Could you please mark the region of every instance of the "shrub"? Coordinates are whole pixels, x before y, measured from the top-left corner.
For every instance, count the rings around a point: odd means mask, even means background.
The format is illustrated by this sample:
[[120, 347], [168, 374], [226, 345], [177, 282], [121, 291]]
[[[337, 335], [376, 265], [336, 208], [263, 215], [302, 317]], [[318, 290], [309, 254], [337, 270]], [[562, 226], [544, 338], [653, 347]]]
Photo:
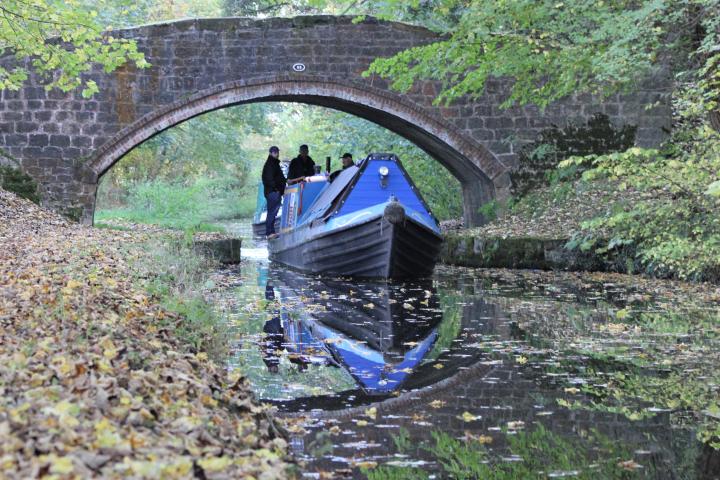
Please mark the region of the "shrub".
[[40, 200], [37, 183], [28, 175], [17, 168], [0, 165], [0, 187], [5, 190], [14, 193], [19, 196], [27, 199], [39, 205]]
[[621, 153], [570, 158], [561, 163], [561, 168], [586, 167], [583, 179], [589, 181], [608, 179], [617, 182], [619, 190], [632, 189], [639, 193], [636, 201], [618, 205], [604, 214], [582, 224], [583, 229], [575, 243], [586, 249], [594, 248], [597, 253], [605, 254], [620, 247], [631, 245], [636, 247], [639, 262], [646, 272], [658, 276], [686, 279], [716, 281], [720, 279], [720, 135], [705, 122], [687, 122], [680, 125], [672, 137], [661, 150], [633, 148]]

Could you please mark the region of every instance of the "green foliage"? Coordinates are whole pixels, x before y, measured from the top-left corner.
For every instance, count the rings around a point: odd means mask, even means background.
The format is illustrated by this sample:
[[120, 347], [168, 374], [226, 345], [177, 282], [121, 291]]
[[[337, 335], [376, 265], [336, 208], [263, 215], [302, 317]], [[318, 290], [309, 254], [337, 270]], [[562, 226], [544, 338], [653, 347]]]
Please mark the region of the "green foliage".
[[[680, 70], [684, 69], [698, 44], [698, 32], [701, 48], [696, 52], [709, 51], [717, 31], [717, 21], [720, 5], [716, 0], [694, 0], [679, 2], [663, 2], [656, 0], [629, 2], [621, 0], [559, 2], [555, 0], [497, 2], [454, 0], [416, 2], [373, 0], [362, 2], [344, 1], [350, 11], [360, 14], [372, 14], [388, 20], [402, 19], [421, 23], [446, 35], [436, 42], [402, 51], [389, 58], [377, 59], [366, 73], [392, 79], [392, 87], [407, 92], [417, 80], [441, 80], [444, 87], [436, 101], [451, 101], [465, 95], [482, 95], [488, 80], [494, 77], [510, 77], [516, 79], [503, 105], [531, 103], [542, 106], [568, 95], [584, 92], [603, 95], [632, 87], [640, 78], [659, 68], [661, 60]], [[311, 5], [321, 6], [330, 3], [322, 0], [308, 0]]]
[[207, 223], [215, 219], [245, 217], [251, 216], [254, 209], [254, 198], [242, 194], [228, 179], [211, 179], [202, 176], [189, 185], [179, 181], [174, 182], [161, 179], [134, 184], [128, 191], [127, 203], [124, 207], [97, 211], [95, 217], [97, 221], [101, 221], [115, 218], [140, 223], [158, 225], [181, 230], [192, 229], [196, 231], [208, 230]]
[[25, 198], [35, 203], [39, 203], [40, 199], [38, 191], [38, 185], [32, 178], [18, 169], [13, 167], [0, 165], [0, 188], [13, 193], [23, 198]]
[[720, 198], [712, 194], [712, 184], [717, 182], [720, 170], [720, 135], [705, 124], [678, 129], [664, 151], [634, 148], [621, 153], [571, 158], [561, 163], [561, 167], [582, 165], [590, 168], [582, 175], [585, 180], [609, 179], [618, 183], [620, 189], [630, 189], [641, 192], [642, 196], [632, 204], [621, 205], [594, 219], [584, 223], [580, 244], [586, 248], [594, 247], [598, 253], [604, 253], [618, 246], [633, 244], [637, 246], [641, 262], [647, 272], [657, 275], [702, 280], [720, 279]]
[[185, 347], [192, 351], [203, 351], [218, 359], [222, 357], [226, 351], [226, 328], [211, 305], [203, 297], [201, 292], [207, 282], [207, 274], [210, 270], [210, 264], [204, 256], [198, 256], [194, 250], [183, 241], [175, 237], [150, 239], [145, 248], [150, 252], [151, 263], [140, 266], [142, 271], [148, 273], [137, 279], [147, 291], [156, 296], [164, 308], [178, 315], [161, 319], [158, 328], [169, 328]]
[[273, 16], [284, 16], [305, 14], [318, 13], [318, 10], [304, 2], [290, 2], [286, 0], [222, 0], [222, 12], [224, 16], [256, 17]]
[[[630, 449], [594, 431], [583, 438], [565, 438], [545, 428], [541, 423], [533, 431], [519, 431], [506, 435], [511, 455], [518, 457], [518, 461], [507, 461], [497, 454], [492, 455], [481, 442], [459, 440], [443, 432], [432, 431], [433, 445], [422, 445], [442, 467], [444, 476], [458, 480], [475, 479], [504, 480], [546, 478], [554, 473], [574, 472], [573, 478], [592, 480], [597, 478], [610, 479], [623, 479], [638, 478], [642, 476], [640, 472], [624, 468], [621, 463], [632, 458]], [[425, 472], [412, 468], [384, 466], [378, 469], [363, 471], [369, 479], [422, 479], [429, 478]]]
[[[254, 211], [257, 180], [264, 156], [264, 135], [269, 135], [272, 124], [267, 117], [279, 109], [278, 105], [266, 104], [255, 104], [216, 111], [189, 120], [150, 139], [127, 154], [101, 179], [97, 200], [97, 219], [120, 218], [145, 223], [154, 223], [175, 228], [183, 228], [219, 218], [250, 217]], [[261, 145], [259, 153], [253, 146]]]
[[[58, 88], [65, 92], [81, 87], [83, 97], [89, 97], [98, 91], [97, 83], [85, 74], [91, 71], [93, 64], [100, 64], [106, 73], [111, 72], [131, 60], [139, 69], [149, 66], [142, 53], [138, 51], [135, 42], [113, 36], [110, 31], [103, 31], [103, 27], [98, 21], [98, 11], [109, 3], [104, 0], [93, 2], [92, 9], [86, 4], [74, 1], [40, 0], [5, 0], [0, 7], [0, 45], [18, 60], [14, 65], [0, 67], [0, 89], [19, 90], [33, 72], [43, 78], [47, 90]], [[23, 61], [26, 57], [30, 58], [29, 64]]]
[[493, 200], [488, 202], [481, 206], [478, 210], [483, 217], [486, 221], [490, 222], [498, 218], [499, 211], [500, 207], [500, 202]]
[[130, 27], [150, 23], [188, 18], [217, 17], [223, 16], [222, 9], [222, 0], [99, 0], [74, 0], [75, 4], [87, 9], [91, 9], [97, 12], [96, 19], [99, 24], [109, 28]]
[[[700, 66], [681, 75], [687, 82], [674, 93], [676, 124], [669, 140], [658, 150], [633, 148], [621, 153], [570, 158], [560, 163], [560, 169], [573, 168], [587, 169], [582, 176], [585, 181], [610, 180], [621, 190], [638, 192], [635, 202], [615, 205], [603, 214], [583, 224], [583, 230], [572, 242], [584, 249], [595, 248], [597, 253], [605, 254], [616, 248], [630, 245], [636, 247], [638, 259], [646, 272], [659, 276], [673, 276], [685, 279], [716, 281], [720, 279], [720, 198], [717, 193], [720, 177], [720, 133], [711, 121], [718, 113], [718, 100], [720, 96], [720, 77], [715, 68], [720, 60], [717, 16], [708, 21], [713, 29], [703, 36], [697, 51], [701, 59]], [[709, 6], [718, 7], [716, 2], [705, 2]]]
[[[274, 108], [263, 103], [246, 106], [228, 108], [205, 114], [182, 123], [148, 140], [127, 154], [103, 179], [111, 193], [112, 189], [123, 189], [135, 183], [147, 181], [159, 178], [170, 180], [190, 179], [202, 176], [233, 178], [242, 187], [250, 166], [249, 154], [243, 142], [251, 135], [269, 134], [266, 116]], [[122, 198], [105, 197], [103, 201], [114, 202], [121, 201]]]
[[133, 230], [129, 227], [121, 225], [116, 225], [108, 223], [100, 222], [95, 222], [93, 226], [95, 228], [114, 230], [121, 231], [130, 231]]

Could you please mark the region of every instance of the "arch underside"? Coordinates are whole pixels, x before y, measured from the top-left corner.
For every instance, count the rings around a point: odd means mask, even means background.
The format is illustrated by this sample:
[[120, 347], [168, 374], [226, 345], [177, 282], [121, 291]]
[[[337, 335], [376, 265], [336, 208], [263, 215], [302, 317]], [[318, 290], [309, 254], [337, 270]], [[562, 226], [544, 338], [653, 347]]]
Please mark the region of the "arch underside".
[[231, 106], [260, 102], [287, 101], [321, 106], [341, 111], [369, 120], [409, 140], [446, 168], [460, 181], [463, 191], [464, 218], [467, 225], [478, 225], [484, 221], [477, 210], [484, 203], [494, 198], [508, 170], [486, 149], [457, 133], [454, 128], [387, 93], [336, 82], [309, 80], [299, 81], [294, 77], [291, 81], [275, 80], [252, 83], [240, 82], [198, 93], [187, 99], [159, 109], [143, 117], [116, 134], [101, 148], [81, 174], [85, 182], [94, 183], [128, 152], [149, 138], [190, 118], [215, 110]]

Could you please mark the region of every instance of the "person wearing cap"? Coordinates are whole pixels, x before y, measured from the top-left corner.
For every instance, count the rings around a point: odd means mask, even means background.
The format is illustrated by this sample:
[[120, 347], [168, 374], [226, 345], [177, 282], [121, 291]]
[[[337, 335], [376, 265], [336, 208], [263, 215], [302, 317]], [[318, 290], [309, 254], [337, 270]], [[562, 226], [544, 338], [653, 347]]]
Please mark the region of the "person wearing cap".
[[295, 183], [303, 180], [307, 177], [315, 175], [315, 164], [313, 160], [309, 155], [309, 149], [307, 145], [301, 145], [299, 149], [299, 155], [292, 160], [291, 160], [288, 171], [288, 183]]
[[342, 166], [342, 170], [338, 170], [330, 174], [329, 181], [331, 182], [344, 170], [354, 165], [352, 154], [348, 153], [344, 153], [341, 158]]
[[279, 149], [276, 145], [269, 148], [269, 154], [263, 167], [262, 174], [263, 189], [267, 204], [266, 225], [266, 237], [273, 238], [277, 236], [274, 226], [276, 217], [279, 210], [286, 183], [286, 179], [280, 166], [279, 153]]

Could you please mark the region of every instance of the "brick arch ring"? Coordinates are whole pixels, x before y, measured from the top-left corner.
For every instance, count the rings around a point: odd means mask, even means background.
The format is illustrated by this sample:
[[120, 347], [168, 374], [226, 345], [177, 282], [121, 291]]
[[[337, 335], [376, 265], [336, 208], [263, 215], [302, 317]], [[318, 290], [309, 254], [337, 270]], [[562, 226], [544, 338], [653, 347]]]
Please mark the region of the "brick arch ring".
[[466, 225], [475, 226], [485, 222], [478, 208], [494, 198], [506, 196], [510, 185], [508, 168], [486, 148], [459, 132], [444, 121], [403, 100], [400, 95], [363, 84], [321, 77], [287, 76], [283, 75], [270, 78], [248, 79], [232, 82], [201, 91], [146, 114], [111, 137], [79, 170], [79, 178], [83, 183], [95, 185], [106, 172], [129, 151], [151, 137], [188, 119], [224, 107], [259, 102], [288, 101], [316, 105], [346, 112], [376, 123], [411, 141], [450, 171], [462, 183], [464, 218]]

